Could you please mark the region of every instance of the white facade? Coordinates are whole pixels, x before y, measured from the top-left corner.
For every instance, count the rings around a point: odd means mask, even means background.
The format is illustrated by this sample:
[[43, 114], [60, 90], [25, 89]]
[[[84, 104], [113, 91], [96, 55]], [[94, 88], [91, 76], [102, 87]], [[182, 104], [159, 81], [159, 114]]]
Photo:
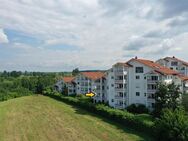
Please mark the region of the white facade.
[[76, 84], [76, 92], [79, 96], [79, 94], [84, 94], [92, 92], [93, 92], [97, 95], [94, 97], [94, 101], [97, 102], [106, 102], [107, 97], [106, 99], [105, 81], [106, 81], [104, 77], [96, 78], [98, 79], [93, 79], [81, 73], [78, 75], [77, 75], [75, 80]]
[[[170, 83], [175, 82], [176, 85], [180, 85], [180, 88], [183, 92], [183, 84], [180, 78], [176, 74], [170, 74], [160, 73], [156, 71], [165, 68], [158, 68], [159, 66], [158, 65], [154, 64], [154, 62], [147, 60], [145, 61], [151, 63], [149, 66], [140, 62], [136, 59], [132, 59], [126, 63], [122, 64], [115, 65], [110, 69], [107, 72], [107, 77], [106, 75], [107, 83], [107, 97], [109, 105], [115, 108], [123, 109], [132, 104], [142, 104], [151, 109], [153, 108], [155, 101], [155, 95], [157, 88], [157, 83], [160, 82]], [[168, 70], [172, 73], [174, 72], [169, 69], [165, 70], [164, 72]], [[151, 65], [157, 65], [154, 67]]]
[[123, 109], [124, 108], [128, 105], [128, 96], [127, 98], [128, 90], [128, 66], [125, 65], [127, 64], [117, 63], [111, 69], [107, 71], [107, 77], [106, 75], [107, 80], [106, 85], [106, 93], [109, 105], [115, 108]]

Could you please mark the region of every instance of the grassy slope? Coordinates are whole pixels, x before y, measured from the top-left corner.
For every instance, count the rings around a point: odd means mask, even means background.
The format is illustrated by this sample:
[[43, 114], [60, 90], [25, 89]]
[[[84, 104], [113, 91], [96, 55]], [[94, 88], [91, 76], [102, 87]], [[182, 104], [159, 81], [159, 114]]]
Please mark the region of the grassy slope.
[[137, 141], [152, 140], [149, 138], [141, 135], [135, 134], [135, 132], [128, 129], [123, 129], [120, 125], [112, 124], [108, 121], [102, 118], [97, 117], [83, 110], [72, 107], [71, 106], [44, 96], [29, 96], [15, 99], [0, 103], [0, 126], [1, 124], [0, 133], [0, 140], [13, 141], [49, 141], [47, 140], [56, 141], [101, 141], [122, 141], [120, 140], [129, 141]]

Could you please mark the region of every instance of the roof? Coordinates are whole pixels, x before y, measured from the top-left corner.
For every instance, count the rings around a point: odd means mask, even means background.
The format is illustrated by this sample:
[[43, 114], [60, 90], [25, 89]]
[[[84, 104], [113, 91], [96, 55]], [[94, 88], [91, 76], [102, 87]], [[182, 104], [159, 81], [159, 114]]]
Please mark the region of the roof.
[[81, 72], [81, 74], [82, 74], [88, 78], [95, 80], [96, 80], [105, 76], [105, 73], [103, 72]]
[[125, 62], [126, 63], [122, 62], [118, 62], [112, 66], [120, 66], [131, 67], [131, 65]]
[[63, 81], [66, 83], [70, 83], [76, 78], [74, 77], [63, 77]]
[[182, 74], [178, 74], [178, 77], [183, 81], [188, 81], [188, 76], [186, 76]]
[[171, 59], [175, 61], [181, 62], [183, 64], [187, 66], [188, 66], [188, 62], [182, 60], [177, 58], [174, 56], [172, 57], [165, 57], [164, 60]]
[[178, 73], [179, 72], [170, 69], [161, 65], [150, 60], [141, 59], [135, 58], [132, 59], [127, 62], [134, 61], [136, 61], [149, 67], [152, 68], [157, 72], [168, 75], [177, 75]]

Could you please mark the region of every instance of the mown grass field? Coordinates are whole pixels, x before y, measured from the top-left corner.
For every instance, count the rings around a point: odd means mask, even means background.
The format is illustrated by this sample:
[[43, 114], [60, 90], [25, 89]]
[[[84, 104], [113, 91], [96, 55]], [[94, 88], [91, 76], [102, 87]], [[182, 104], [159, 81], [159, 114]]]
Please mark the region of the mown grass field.
[[29, 96], [18, 98], [3, 102], [0, 102], [0, 141], [144, 141], [146, 140], [151, 141], [151, 139], [147, 136], [125, 128], [120, 125], [116, 124], [105, 119], [92, 114], [85, 111], [55, 100], [51, 98], [39, 95], [40, 96]]

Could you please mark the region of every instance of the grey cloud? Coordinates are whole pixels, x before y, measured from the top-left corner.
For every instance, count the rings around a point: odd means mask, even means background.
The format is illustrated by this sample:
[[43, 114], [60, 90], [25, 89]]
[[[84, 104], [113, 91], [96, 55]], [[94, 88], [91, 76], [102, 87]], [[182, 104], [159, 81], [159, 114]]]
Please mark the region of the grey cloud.
[[166, 31], [156, 30], [152, 30], [154, 31], [150, 31], [144, 34], [143, 37], [150, 38], [159, 38], [163, 37], [167, 34]]
[[127, 10], [130, 5], [130, 1], [126, 0], [101, 0], [100, 2], [99, 0], [99, 4], [106, 10], [106, 13], [104, 14], [110, 15], [114, 15], [126, 10]]
[[[172, 27], [183, 26], [187, 26], [188, 24], [188, 19], [184, 17], [185, 18], [176, 18], [169, 22], [168, 25]], [[188, 16], [188, 15], [187, 14], [187, 16]]]
[[163, 7], [163, 13], [162, 18], [171, 18], [171, 17], [180, 15], [184, 13], [188, 12], [188, 0], [163, 0], [162, 2], [161, 0]]
[[152, 39], [141, 37], [139, 37], [130, 41], [129, 42], [128, 44], [124, 46], [124, 50], [131, 51], [136, 51], [140, 50], [140, 49], [148, 46], [153, 44], [157, 42], [157, 40], [156, 39]]

